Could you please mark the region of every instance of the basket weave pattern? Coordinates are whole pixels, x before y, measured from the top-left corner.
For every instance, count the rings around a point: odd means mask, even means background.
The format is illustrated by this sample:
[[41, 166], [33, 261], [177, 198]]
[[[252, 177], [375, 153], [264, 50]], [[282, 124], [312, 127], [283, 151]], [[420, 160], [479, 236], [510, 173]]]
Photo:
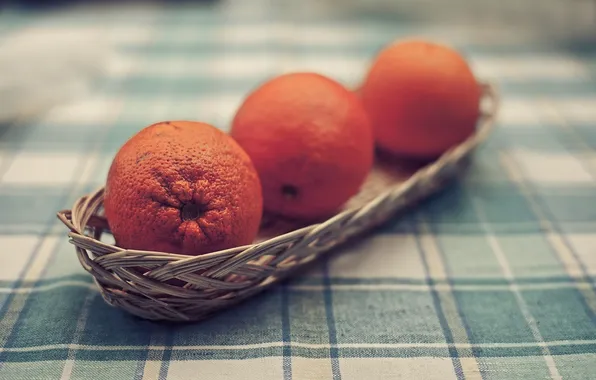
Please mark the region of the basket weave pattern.
[[72, 209], [59, 212], [58, 217], [70, 230], [68, 235], [83, 268], [92, 275], [105, 301], [109, 304], [123, 309], [137, 316], [150, 320], [193, 321], [203, 319], [215, 312], [247, 298], [288, 276], [331, 249], [384, 222], [397, 213], [438, 191], [465, 169], [473, 151], [489, 134], [496, 114], [498, 99], [492, 86], [482, 83], [484, 94], [491, 104], [490, 109], [483, 112], [476, 134], [460, 145], [447, 152], [436, 161], [419, 170], [405, 182], [388, 188], [363, 206], [346, 210], [323, 222], [298, 229], [255, 244], [197, 256], [124, 249], [101, 241], [102, 234], [109, 231], [107, 221], [102, 215], [103, 188], [78, 199]]

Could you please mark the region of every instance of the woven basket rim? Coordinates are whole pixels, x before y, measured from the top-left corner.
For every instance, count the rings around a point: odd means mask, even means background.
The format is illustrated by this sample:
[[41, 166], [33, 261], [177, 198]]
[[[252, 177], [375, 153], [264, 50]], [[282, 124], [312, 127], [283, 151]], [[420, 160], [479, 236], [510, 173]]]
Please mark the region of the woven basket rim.
[[[284, 242], [306, 234], [321, 225], [361, 209], [361, 207], [355, 207], [342, 211], [323, 222], [312, 224], [268, 239], [257, 243], [239, 246], [194, 256], [160, 251], [128, 249], [122, 248], [114, 244], [108, 244], [85, 234], [83, 230], [87, 223], [81, 224], [82, 230], [76, 226], [71, 219], [73, 208], [60, 210], [57, 214], [58, 219], [70, 230], [68, 236], [70, 240], [75, 239], [93, 244], [98, 243], [111, 248], [118, 252], [124, 252], [134, 255], [163, 255], [181, 260], [196, 261], [204, 261], [216, 256], [231, 254], [255, 250], [269, 245], [280, 244]], [[448, 150], [430, 164], [425, 166], [401, 183], [395, 186], [401, 189], [405, 189], [412, 183], [416, 182], [418, 176], [434, 167], [438, 167], [448, 160], [455, 150], [468, 150], [484, 141], [493, 129], [493, 125], [500, 102], [496, 87], [493, 83], [479, 80], [479, 84], [483, 89], [484, 94], [489, 96], [492, 102], [491, 109], [480, 117], [485, 119], [484, 123], [479, 122], [480, 126], [473, 135], [461, 144]], [[78, 198], [74, 205], [83, 202], [87, 202], [101, 198], [106, 187], [101, 186], [94, 191]], [[375, 198], [381, 198], [384, 194], [397, 190], [393, 188], [389, 188]]]

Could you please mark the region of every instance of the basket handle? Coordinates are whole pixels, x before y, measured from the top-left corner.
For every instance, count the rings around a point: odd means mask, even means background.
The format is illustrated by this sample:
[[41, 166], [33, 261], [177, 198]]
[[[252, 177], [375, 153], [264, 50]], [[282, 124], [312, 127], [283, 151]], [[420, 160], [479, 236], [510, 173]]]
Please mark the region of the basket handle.
[[[72, 210], [68, 209], [58, 211], [57, 218], [71, 230], [71, 232], [81, 233], [74, 225], [71, 220]], [[95, 216], [91, 216], [86, 225], [87, 226], [95, 228], [100, 228], [104, 230], [109, 230], [109, 226], [105, 218], [100, 217], [93, 215]]]
[[[99, 204], [103, 198], [104, 189], [102, 187], [89, 196], [85, 196], [79, 199], [75, 204], [72, 209], [61, 210], [57, 214], [58, 219], [64, 224], [73, 232], [83, 235], [84, 228], [88, 226], [98, 228], [104, 230], [109, 230], [109, 226], [106, 219], [95, 215], [96, 207], [89, 207], [92, 204]], [[92, 213], [88, 212], [90, 208], [93, 208]], [[82, 214], [81, 210], [86, 210]]]

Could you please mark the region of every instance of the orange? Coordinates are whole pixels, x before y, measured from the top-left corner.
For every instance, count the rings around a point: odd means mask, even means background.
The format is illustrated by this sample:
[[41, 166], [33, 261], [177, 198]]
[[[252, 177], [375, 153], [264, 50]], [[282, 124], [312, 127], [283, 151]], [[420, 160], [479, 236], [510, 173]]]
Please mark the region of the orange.
[[386, 47], [375, 57], [359, 90], [360, 96], [372, 122], [377, 145], [383, 150], [402, 156], [409, 156], [422, 159], [435, 158], [450, 148], [462, 142], [474, 132], [479, 113], [481, 91], [473, 73], [465, 58], [453, 48], [431, 41], [411, 39], [394, 43]]
[[258, 175], [248, 156], [232, 138], [209, 124], [185, 121], [165, 121], [148, 126], [129, 139], [116, 154], [109, 170], [105, 190], [104, 208], [107, 220], [118, 246], [129, 249], [149, 250], [192, 255], [196, 255], [252, 243], [258, 231], [262, 213], [262, 196]]
[[358, 192], [372, 166], [374, 153], [374, 141], [368, 117], [358, 98], [341, 84], [320, 74], [304, 72], [280, 75], [264, 83], [248, 95], [237, 111], [232, 123], [231, 134], [250, 156], [259, 174], [263, 188], [264, 208], [268, 212], [294, 218], [316, 218], [331, 215], [352, 196]]

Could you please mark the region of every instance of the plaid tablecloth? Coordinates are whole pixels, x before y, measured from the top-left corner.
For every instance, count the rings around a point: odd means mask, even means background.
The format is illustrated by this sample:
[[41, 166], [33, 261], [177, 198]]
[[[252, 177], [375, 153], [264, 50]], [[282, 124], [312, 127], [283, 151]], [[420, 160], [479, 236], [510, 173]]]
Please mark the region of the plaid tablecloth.
[[[25, 33], [41, 36], [55, 32], [82, 33], [95, 32], [116, 48], [119, 58], [100, 88], [67, 104], [59, 105], [36, 121], [0, 128], [0, 379], [246, 379], [441, 379], [596, 379], [596, 49], [578, 45], [539, 44], [507, 28], [493, 33], [415, 24], [393, 18], [349, 17], [345, 14], [303, 7], [299, 3], [262, 1], [230, 4], [127, 7], [114, 11], [19, 14], [0, 14], [2, 35]], [[114, 153], [129, 136], [150, 123], [167, 118], [204, 120], [225, 129], [244, 94], [270, 75], [291, 70], [317, 70], [352, 86], [359, 81], [369, 59], [385, 42], [410, 35], [421, 35], [452, 43], [467, 55], [478, 75], [498, 84], [503, 99], [498, 128], [476, 158], [469, 174], [457, 184], [304, 275], [200, 324], [172, 325], [142, 321], [106, 305], [78, 261], [55, 214], [83, 194], [101, 186]]]

